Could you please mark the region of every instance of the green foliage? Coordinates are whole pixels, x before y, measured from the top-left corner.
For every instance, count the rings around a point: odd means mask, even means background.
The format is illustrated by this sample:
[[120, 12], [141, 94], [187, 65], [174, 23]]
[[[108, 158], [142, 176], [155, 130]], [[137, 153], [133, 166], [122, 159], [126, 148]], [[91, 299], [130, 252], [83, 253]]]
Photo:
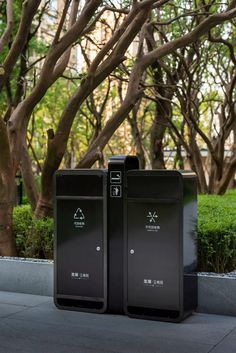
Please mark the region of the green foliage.
[[[10, 76], [9, 84], [8, 89], [11, 93], [12, 98], [14, 98], [18, 84], [18, 81], [21, 80], [25, 81], [26, 94], [29, 94], [31, 90], [34, 85], [34, 73], [30, 69], [24, 78], [19, 76], [20, 72], [20, 65], [21, 55], [17, 61]], [[23, 58], [24, 56], [27, 60], [27, 65], [32, 64], [37, 56], [37, 60], [41, 56], [45, 55], [47, 51], [47, 47], [45, 41], [41, 40], [38, 35], [30, 35], [29, 41], [26, 45], [27, 50], [21, 54]], [[3, 50], [0, 54], [0, 62], [2, 66], [15, 39], [19, 26], [21, 20], [22, 12], [22, 7], [23, 1], [16, 0], [18, 1], [13, 1], [13, 21], [14, 25], [12, 31], [10, 43], [4, 46]], [[6, 10], [6, 1], [0, 1], [0, 34], [2, 35], [5, 29], [7, 21]], [[8, 107], [9, 101], [9, 97], [4, 89], [0, 97], [0, 114], [4, 115]], [[30, 33], [34, 32], [35, 28], [38, 27], [38, 23], [40, 14], [40, 10], [39, 10], [32, 24]]]
[[236, 269], [236, 190], [228, 191], [224, 196], [210, 195], [203, 195], [199, 196], [198, 219], [198, 247], [199, 271], [227, 272], [228, 272]]
[[31, 209], [29, 205], [23, 205], [15, 208], [13, 214], [13, 231], [15, 235], [16, 239], [17, 251], [19, 257], [43, 258], [49, 259], [53, 259], [53, 220], [49, 218], [43, 219], [38, 219], [34, 218]]

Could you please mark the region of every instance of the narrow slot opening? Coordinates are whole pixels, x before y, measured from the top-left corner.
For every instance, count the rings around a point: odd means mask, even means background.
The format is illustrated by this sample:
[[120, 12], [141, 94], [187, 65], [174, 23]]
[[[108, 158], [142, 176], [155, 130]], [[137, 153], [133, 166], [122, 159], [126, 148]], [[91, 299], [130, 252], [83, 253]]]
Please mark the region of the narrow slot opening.
[[139, 307], [133, 306], [128, 306], [127, 309], [129, 314], [133, 315], [150, 317], [157, 318], [162, 318], [177, 319], [179, 316], [180, 312], [175, 310], [168, 310], [152, 308]]
[[104, 304], [103, 302], [90, 301], [86, 300], [67, 299], [57, 298], [57, 301], [58, 305], [66, 307], [86, 309], [95, 309], [99, 310], [103, 308]]

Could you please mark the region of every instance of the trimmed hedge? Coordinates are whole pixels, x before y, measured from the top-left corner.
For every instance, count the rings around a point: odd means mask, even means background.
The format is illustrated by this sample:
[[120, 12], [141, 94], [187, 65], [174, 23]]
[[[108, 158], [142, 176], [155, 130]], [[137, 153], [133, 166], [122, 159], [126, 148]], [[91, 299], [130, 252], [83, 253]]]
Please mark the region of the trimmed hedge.
[[53, 259], [53, 221], [51, 218], [39, 219], [34, 218], [31, 209], [30, 205], [23, 205], [14, 208], [13, 217], [13, 231], [15, 235], [16, 239], [17, 253], [19, 257], [39, 258], [44, 259]]
[[212, 195], [200, 195], [198, 198], [198, 257], [199, 271], [214, 272], [220, 273], [232, 271], [236, 269], [236, 190], [229, 190], [224, 196]]

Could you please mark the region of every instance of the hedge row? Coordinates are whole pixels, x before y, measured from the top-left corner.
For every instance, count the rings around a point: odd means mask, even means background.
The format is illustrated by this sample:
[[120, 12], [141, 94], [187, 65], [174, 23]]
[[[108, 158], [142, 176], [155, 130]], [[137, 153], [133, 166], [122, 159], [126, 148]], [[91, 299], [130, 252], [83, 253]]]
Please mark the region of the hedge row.
[[[236, 190], [228, 191], [224, 196], [208, 195], [199, 195], [198, 200], [198, 271], [216, 272], [219, 273], [232, 271], [236, 269]], [[48, 219], [38, 220], [33, 217], [29, 205], [25, 205], [14, 208], [13, 225], [17, 244], [18, 256], [37, 258], [46, 258], [51, 259], [53, 256], [53, 223], [52, 219]]]
[[15, 207], [13, 214], [13, 229], [16, 239], [17, 253], [19, 257], [39, 258], [44, 259], [53, 259], [53, 220], [49, 218], [43, 219], [38, 219], [34, 218], [31, 209], [29, 205], [23, 205], [21, 206]]
[[198, 255], [199, 271], [210, 271], [219, 273], [232, 271], [236, 269], [236, 190], [229, 190], [224, 196], [210, 195], [200, 195], [198, 198]]

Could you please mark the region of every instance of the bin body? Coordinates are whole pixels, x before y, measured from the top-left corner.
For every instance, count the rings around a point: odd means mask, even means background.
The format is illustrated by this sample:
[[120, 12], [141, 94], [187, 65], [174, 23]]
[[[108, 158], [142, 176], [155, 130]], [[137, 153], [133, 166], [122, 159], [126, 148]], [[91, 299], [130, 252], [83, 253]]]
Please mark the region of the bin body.
[[98, 170], [59, 170], [55, 176], [55, 203], [54, 207], [55, 211], [55, 274], [54, 297], [55, 303], [59, 308], [63, 308], [84, 311], [105, 312], [107, 307], [107, 175], [106, 171]]
[[192, 174], [182, 174], [177, 171], [128, 171], [127, 176], [127, 187], [125, 199], [125, 226], [124, 230], [125, 238], [125, 276], [124, 294], [125, 312], [130, 316], [151, 319], [171, 321], [180, 321], [195, 309], [197, 304], [197, 278], [195, 274], [197, 262], [196, 239], [196, 177]]

